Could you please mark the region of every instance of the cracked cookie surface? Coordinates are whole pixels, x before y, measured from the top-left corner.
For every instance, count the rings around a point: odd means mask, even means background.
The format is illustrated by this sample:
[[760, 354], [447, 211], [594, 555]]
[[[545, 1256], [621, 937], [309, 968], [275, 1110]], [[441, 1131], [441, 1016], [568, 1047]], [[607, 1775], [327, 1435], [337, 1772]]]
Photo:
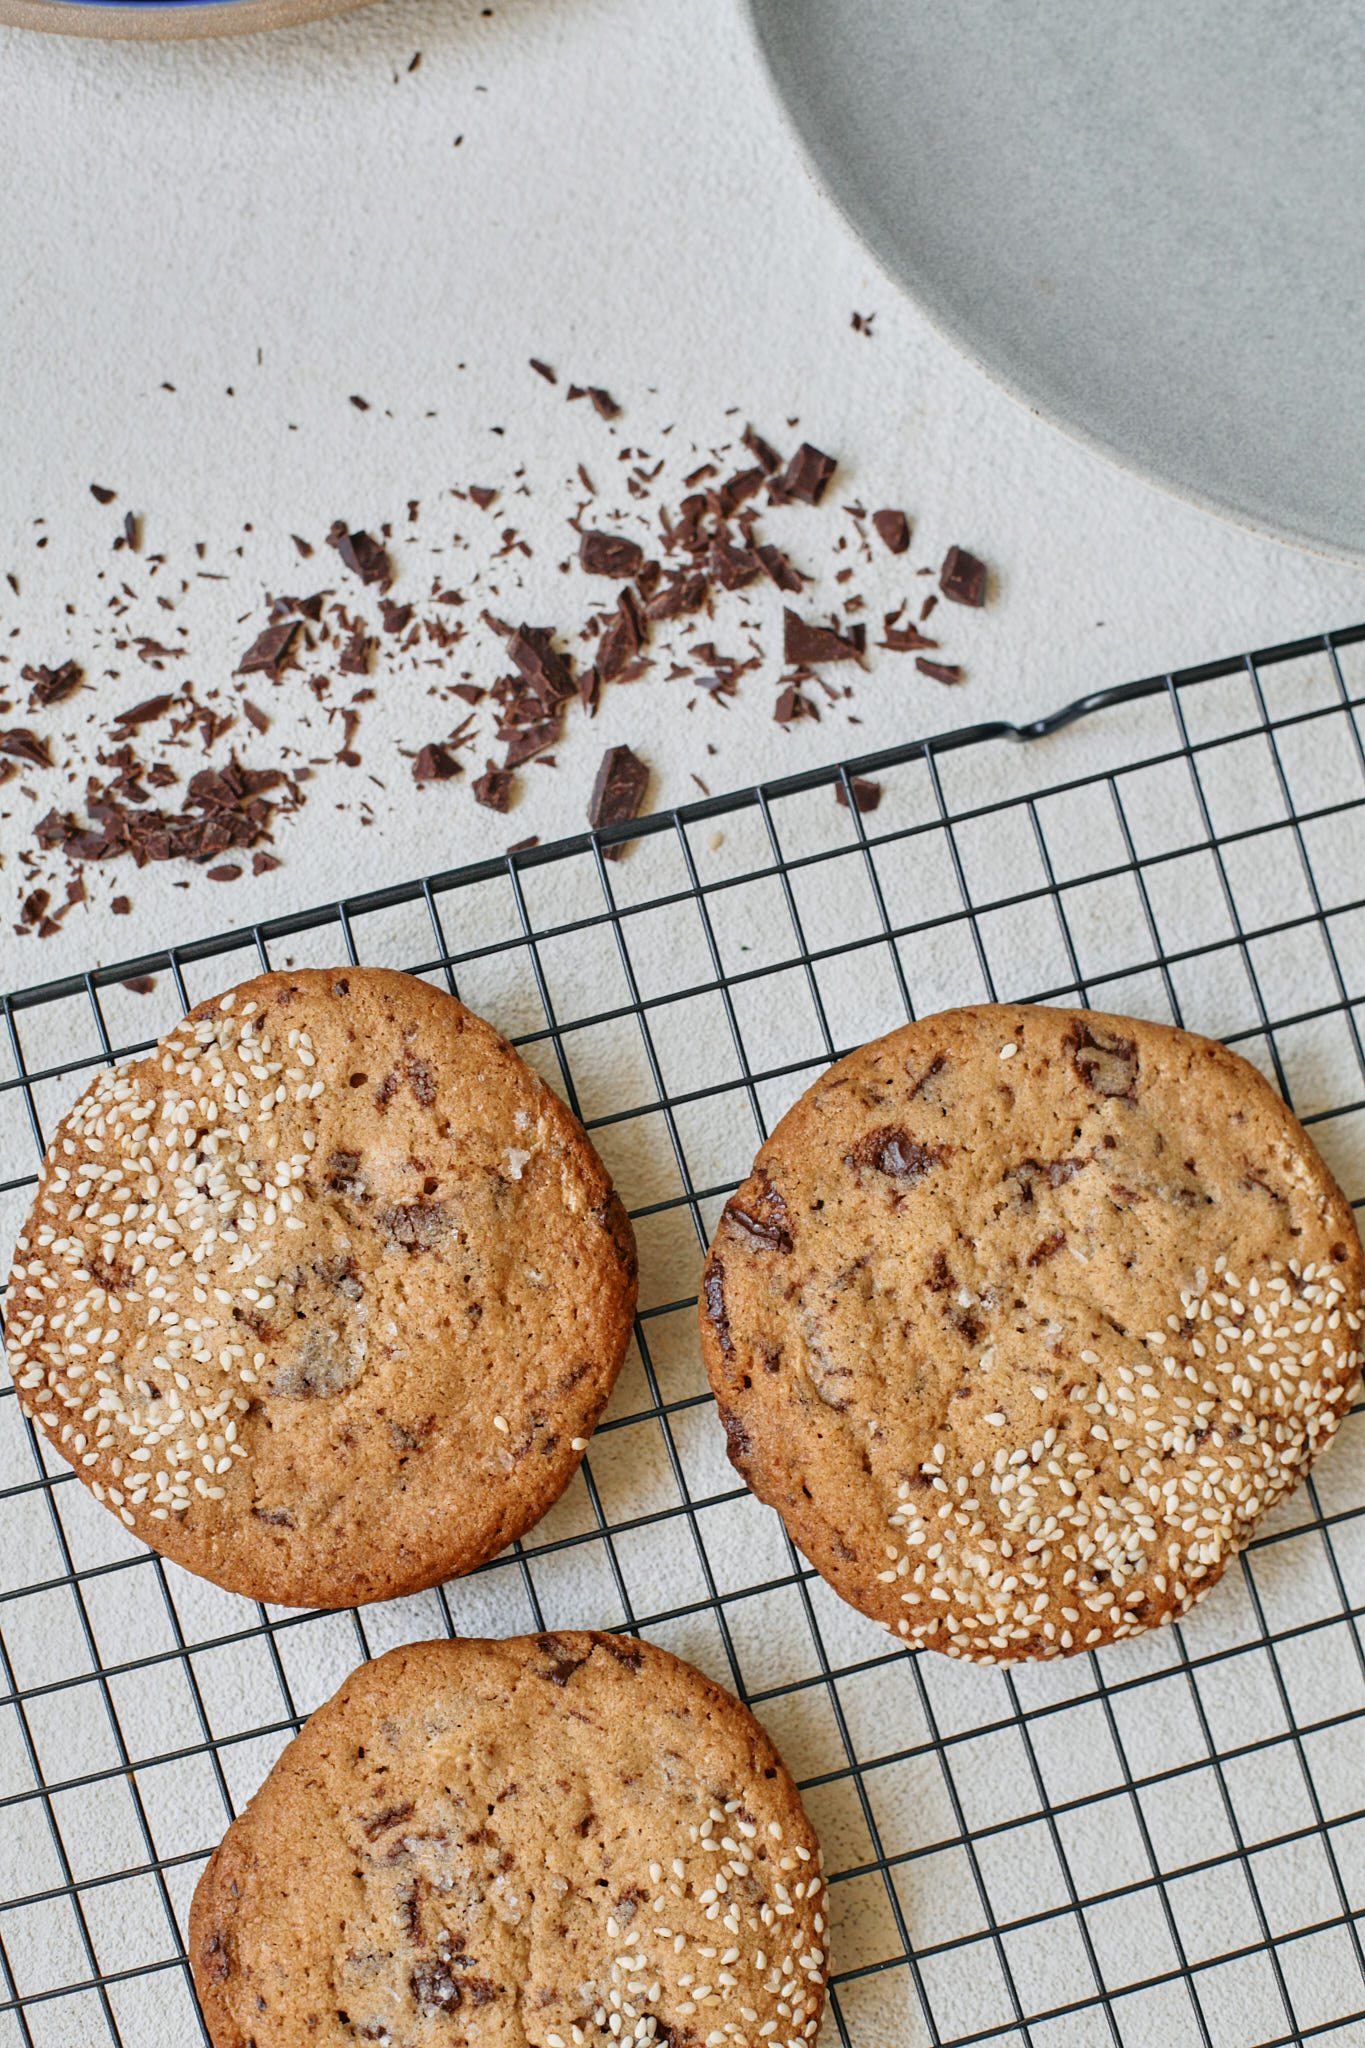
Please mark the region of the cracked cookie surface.
[[1165, 1026], [1085, 1012], [1007, 1004], [931, 1015], [861, 1049], [830, 1068], [779, 1123], [722, 1216], [705, 1269], [700, 1307], [703, 1350], [736, 1467], [838, 1593], [903, 1639], [988, 1663], [1081, 1651], [1174, 1618], [1212, 1586], [1263, 1515], [1297, 1483], [1340, 1422], [1358, 1382], [1363, 1256], [1351, 1209], [1292, 1113], [1253, 1066], [1218, 1044]]
[[233, 1591], [289, 1605], [336, 1606], [408, 1593], [475, 1567], [529, 1527], [569, 1483], [628, 1345], [636, 1288], [634, 1235], [606, 1172], [577, 1120], [492, 1027], [443, 992], [403, 973], [351, 967], [265, 975], [198, 1007], [148, 1056], [99, 1073], [55, 1131], [10, 1275], [6, 1351], [23, 1406], [99, 1500], [157, 1550]]
[[688, 1665], [642, 1640], [567, 1632], [505, 1641], [432, 1642], [400, 1648], [355, 1673], [291, 1744], [207, 1865], [193, 1898], [188, 1949], [213, 2048], [377, 2043], [382, 2048], [589, 2048], [618, 2041], [684, 2048], [800, 2048], [815, 2037], [824, 2001], [827, 1940], [819, 1851], [792, 1781], [761, 1727], [740, 1703]]

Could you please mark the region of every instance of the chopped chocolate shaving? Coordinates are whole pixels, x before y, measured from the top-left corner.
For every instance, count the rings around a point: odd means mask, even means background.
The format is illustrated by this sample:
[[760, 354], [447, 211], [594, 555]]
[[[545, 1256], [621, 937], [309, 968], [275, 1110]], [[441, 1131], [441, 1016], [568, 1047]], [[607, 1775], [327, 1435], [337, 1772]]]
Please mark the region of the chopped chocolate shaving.
[[6, 756], [38, 766], [51, 768], [53, 764], [48, 741], [27, 728], [0, 729], [0, 756]]
[[431, 743], [422, 747], [414, 759], [412, 766], [413, 780], [419, 783], [450, 780], [461, 773], [460, 765], [442, 743]]
[[77, 661], [69, 660], [54, 668], [37, 665], [26, 665], [21, 671], [22, 679], [32, 684], [27, 707], [30, 711], [45, 708], [64, 701], [81, 688], [85, 676]]
[[344, 566], [367, 584], [384, 582], [392, 578], [392, 567], [389, 556], [383, 547], [364, 531], [347, 532], [344, 522], [336, 522], [329, 534], [329, 543], [335, 547]]
[[916, 656], [916, 667], [921, 673], [943, 684], [951, 686], [961, 684], [965, 679], [965, 671], [961, 666], [930, 661], [922, 656]]
[[935, 648], [941, 643], [922, 634], [914, 626], [898, 627], [888, 626], [880, 646], [891, 651], [912, 651], [925, 648]]
[[387, 599], [381, 601], [381, 614], [384, 631], [391, 635], [400, 635], [406, 630], [414, 615], [414, 606], [410, 603], [400, 606]]
[[[649, 767], [626, 746], [618, 746], [606, 750], [596, 776], [587, 812], [589, 825], [595, 830], [628, 822], [638, 817], [649, 781]], [[614, 846], [603, 849], [604, 855], [619, 859], [622, 848]]]
[[90, 488], [91, 493], [101, 505], [107, 505], [116, 499], [117, 492], [111, 488], [91, 483]]
[[908, 550], [910, 542], [910, 528], [907, 516], [903, 510], [886, 509], [875, 512], [872, 516], [872, 524], [882, 542], [892, 555], [902, 555]]
[[[881, 785], [874, 780], [851, 777], [853, 803], [859, 813], [865, 814], [875, 811], [881, 799], [882, 791]], [[849, 807], [849, 797], [842, 778], [836, 786], [836, 799], [839, 805], [845, 808]]]
[[262, 632], [243, 656], [235, 672], [241, 674], [265, 672], [277, 677], [280, 666], [288, 655], [299, 629], [299, 622], [295, 619], [272, 625]]
[[756, 555], [770, 578], [779, 589], [789, 593], [799, 593], [807, 579], [801, 572], [795, 569], [781, 549], [771, 544], [761, 544], [755, 550]]
[[470, 498], [480, 509], [487, 510], [493, 505], [499, 494], [496, 487], [470, 486], [468, 494]]
[[362, 629], [357, 629], [346, 641], [340, 654], [338, 664], [341, 674], [365, 675], [369, 673], [371, 652], [375, 643]]
[[145, 974], [127, 979], [122, 982], [122, 986], [132, 992], [145, 995], [153, 992], [156, 986], [155, 977]]
[[562, 735], [562, 719], [557, 717], [531, 726], [514, 729], [508, 733], [504, 769], [513, 770], [558, 742]]
[[127, 915], [131, 913], [132, 907], [131, 900], [125, 895], [120, 895], [113, 898], [110, 905], [111, 912], [115, 915]]
[[266, 713], [249, 699], [244, 699], [242, 703], [243, 713], [257, 732], [263, 734], [269, 729], [271, 721]]
[[974, 608], [981, 608], [985, 603], [987, 570], [984, 562], [955, 544], [948, 550], [939, 573], [939, 585], [944, 597], [955, 603]]
[[313, 546], [310, 542], [294, 533], [291, 538], [301, 558], [306, 559], [311, 557], [314, 552]]
[[473, 796], [480, 804], [495, 811], [506, 812], [510, 805], [514, 782], [511, 771], [499, 768], [491, 761], [487, 761], [485, 774], [475, 780], [472, 785]]
[[163, 693], [117, 713], [113, 723], [124, 732], [135, 730], [145, 723], [153, 722], [163, 716], [176, 701], [174, 693]]
[[844, 638], [831, 629], [818, 626], [804, 620], [789, 608], [784, 608], [784, 659], [795, 666], [806, 667], [859, 659], [859, 649], [853, 640]]
[[619, 416], [621, 408], [608, 391], [600, 387], [588, 387], [587, 394], [600, 417], [609, 421]]
[[788, 684], [779, 694], [773, 714], [774, 720], [781, 725], [787, 725], [795, 721], [808, 718], [818, 720], [819, 712], [815, 703], [801, 693], [794, 684]]
[[580, 545], [580, 564], [587, 573], [624, 581], [637, 576], [644, 563], [644, 551], [638, 543], [626, 537], [597, 531], [583, 533]]
[[512, 635], [508, 649], [509, 655], [529, 685], [547, 709], [574, 694], [575, 685], [569, 665], [553, 646], [553, 628], [534, 628], [523, 625]]
[[771, 477], [782, 467], [782, 459], [766, 440], [756, 432], [752, 425], [746, 425], [742, 438], [742, 445], [752, 453], [765, 473]]
[[557, 377], [553, 368], [544, 362], [534, 358], [530, 360], [530, 367], [547, 382], [553, 385], [557, 383]]
[[223, 865], [211, 868], [207, 872], [209, 880], [220, 883], [234, 881], [239, 878], [243, 872], [241, 868], [235, 865]]
[[509, 845], [506, 851], [509, 855], [532, 849], [540, 844], [540, 836], [533, 834]]
[[616, 617], [603, 634], [598, 646], [595, 665], [600, 681], [626, 681], [629, 669], [642, 644], [642, 630], [640, 618], [629, 591], [623, 590], [619, 598]]
[[364, 397], [351, 393], [349, 401], [353, 407], [362, 412], [370, 410], [370, 403]]
[[777, 501], [796, 500], [813, 505], [818, 504], [837, 466], [835, 459], [806, 442], [793, 455], [786, 469], [772, 487], [772, 494]]
[[131, 511], [125, 515], [123, 526], [123, 539], [129, 549], [135, 552], [140, 551], [141, 543], [140, 523], [137, 516]]
[[253, 856], [252, 869], [253, 875], [258, 876], [270, 870], [279, 868], [282, 864], [278, 857], [264, 850], [257, 850]]

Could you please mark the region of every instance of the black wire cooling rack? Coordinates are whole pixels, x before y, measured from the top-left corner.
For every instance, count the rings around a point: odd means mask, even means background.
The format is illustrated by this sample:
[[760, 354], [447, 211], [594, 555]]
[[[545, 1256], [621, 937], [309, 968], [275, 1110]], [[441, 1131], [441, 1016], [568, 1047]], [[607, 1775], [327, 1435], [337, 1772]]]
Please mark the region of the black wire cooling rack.
[[[1233, 1042], [1275, 1079], [1352, 1195], [1365, 1195], [1365, 745], [1365, 626], [1094, 696], [1032, 726], [976, 728], [9, 995], [0, 1073], [0, 1221], [9, 1244], [27, 1205], [45, 1135], [95, 1067], [146, 1047], [191, 1002], [262, 967], [352, 960], [402, 965], [454, 990], [503, 1028], [581, 1113], [634, 1213], [644, 1276], [635, 1350], [575, 1486], [513, 1553], [432, 1595], [339, 1616], [260, 1608], [206, 1586], [137, 1547], [40, 1446], [7, 1386], [0, 1414], [0, 2043], [178, 2045], [203, 2038], [182, 1944], [188, 1900], [205, 1855], [302, 1720], [360, 1659], [406, 1638], [587, 1624], [639, 1631], [705, 1665], [764, 1717], [796, 1773], [827, 1852], [833, 1981], [825, 2038], [855, 2048], [991, 2042], [1041, 2048], [1255, 2048], [1365, 2041], [1365, 1651], [1365, 1426], [1357, 1409], [1315, 1474], [1188, 1620], [1150, 1637], [1045, 1666], [983, 1671], [900, 1649], [832, 1596], [730, 1472], [697, 1355], [693, 1304], [703, 1245], [770, 1123], [830, 1058], [912, 1014], [989, 997], [1084, 1003], [1178, 1021]], [[857, 808], [854, 777], [877, 784], [876, 808]]]

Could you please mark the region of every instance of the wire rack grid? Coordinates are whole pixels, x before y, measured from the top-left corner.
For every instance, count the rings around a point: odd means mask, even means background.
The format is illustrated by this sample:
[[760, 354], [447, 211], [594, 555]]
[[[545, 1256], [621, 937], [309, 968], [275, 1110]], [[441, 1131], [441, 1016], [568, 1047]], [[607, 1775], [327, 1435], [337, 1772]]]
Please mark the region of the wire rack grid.
[[[1256, 2048], [1365, 2041], [1365, 1648], [1365, 1421], [1358, 1406], [1314, 1476], [1269, 1522], [1213, 1595], [1176, 1628], [1059, 1663], [988, 1671], [901, 1649], [832, 1595], [730, 1471], [697, 1351], [694, 1302], [702, 1254], [723, 1203], [775, 1119], [831, 1058], [911, 1015], [993, 997], [1088, 1004], [1180, 1022], [1238, 1045], [1294, 1103], [1349, 1195], [1365, 1197], [1365, 627], [1100, 694], [1027, 728], [979, 727], [547, 848], [539, 848], [7, 996], [0, 1076], [0, 1249], [7, 1253], [29, 1201], [44, 1138], [97, 1066], [146, 1048], [190, 1003], [262, 967], [362, 961], [403, 966], [451, 989], [498, 1024], [583, 1116], [636, 1220], [643, 1282], [634, 1349], [577, 1480], [515, 1551], [433, 1594], [340, 1615], [257, 1607], [198, 1581], [139, 1547], [42, 1446], [7, 1386], [0, 1402], [0, 2048], [204, 2041], [182, 1944], [189, 1898], [206, 1854], [303, 1720], [360, 1660], [406, 1639], [584, 1625], [635, 1630], [692, 1659], [752, 1704], [791, 1763], [827, 1852], [833, 1975], [824, 2044], [1034, 2048]], [[880, 784], [874, 811], [850, 801], [855, 774]]]

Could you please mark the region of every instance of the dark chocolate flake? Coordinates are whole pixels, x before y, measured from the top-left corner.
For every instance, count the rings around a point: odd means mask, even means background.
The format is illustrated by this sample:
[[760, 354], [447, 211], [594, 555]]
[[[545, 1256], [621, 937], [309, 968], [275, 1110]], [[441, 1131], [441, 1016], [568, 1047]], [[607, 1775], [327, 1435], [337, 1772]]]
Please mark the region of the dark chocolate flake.
[[903, 510], [886, 509], [875, 512], [872, 516], [872, 524], [878, 535], [890, 553], [900, 555], [907, 551], [910, 543], [910, 528], [907, 516]]
[[290, 651], [300, 627], [298, 619], [281, 621], [265, 629], [257, 638], [243, 656], [235, 672], [239, 674], [262, 672], [275, 675]]
[[384, 582], [392, 576], [392, 566], [386, 550], [364, 530], [347, 531], [343, 522], [336, 522], [329, 534], [329, 541], [336, 549], [344, 566], [355, 574], [366, 584]]
[[[866, 814], [875, 811], [881, 799], [882, 791], [880, 784], [870, 779], [851, 778], [850, 783], [854, 805], [859, 813]], [[836, 786], [836, 800], [841, 807], [848, 808], [849, 797], [842, 780]]]
[[961, 684], [965, 679], [965, 671], [961, 666], [931, 661], [922, 656], [917, 656], [915, 665], [919, 672], [944, 685], [953, 686]]
[[785, 470], [772, 487], [775, 498], [793, 500], [815, 505], [819, 503], [837, 466], [835, 459], [808, 443], [803, 443], [793, 456]]
[[461, 774], [460, 766], [445, 746], [439, 743], [432, 743], [423, 746], [413, 760], [412, 773], [414, 781], [421, 783], [449, 780]]
[[[629, 822], [638, 816], [649, 781], [649, 767], [626, 746], [617, 746], [605, 752], [596, 777], [588, 808], [588, 822], [594, 830]], [[602, 849], [608, 857], [619, 858], [622, 848], [614, 846]]]
[[952, 602], [973, 608], [980, 608], [985, 605], [987, 569], [985, 563], [964, 549], [955, 545], [949, 548], [940, 570], [939, 583], [943, 595]]
[[21, 670], [22, 679], [32, 684], [27, 708], [32, 711], [65, 701], [81, 687], [83, 682], [83, 671], [76, 661], [69, 660], [54, 668], [37, 665], [27, 665]]
[[789, 608], [784, 608], [784, 660], [794, 665], [804, 667], [859, 659], [859, 650], [851, 639], [845, 639], [833, 630], [807, 622]]
[[492, 810], [503, 813], [509, 809], [515, 779], [510, 771], [498, 768], [492, 761], [487, 761], [485, 774], [475, 779], [471, 786], [476, 802]]
[[0, 729], [0, 756], [6, 756], [27, 762], [34, 766], [51, 767], [53, 763], [48, 742], [28, 728]]
[[598, 531], [583, 533], [580, 545], [580, 564], [587, 573], [628, 581], [638, 574], [644, 563], [644, 551], [640, 545], [627, 537]]
[[101, 505], [107, 505], [115, 500], [117, 493], [114, 489], [97, 484], [91, 483], [90, 488], [91, 493]]

